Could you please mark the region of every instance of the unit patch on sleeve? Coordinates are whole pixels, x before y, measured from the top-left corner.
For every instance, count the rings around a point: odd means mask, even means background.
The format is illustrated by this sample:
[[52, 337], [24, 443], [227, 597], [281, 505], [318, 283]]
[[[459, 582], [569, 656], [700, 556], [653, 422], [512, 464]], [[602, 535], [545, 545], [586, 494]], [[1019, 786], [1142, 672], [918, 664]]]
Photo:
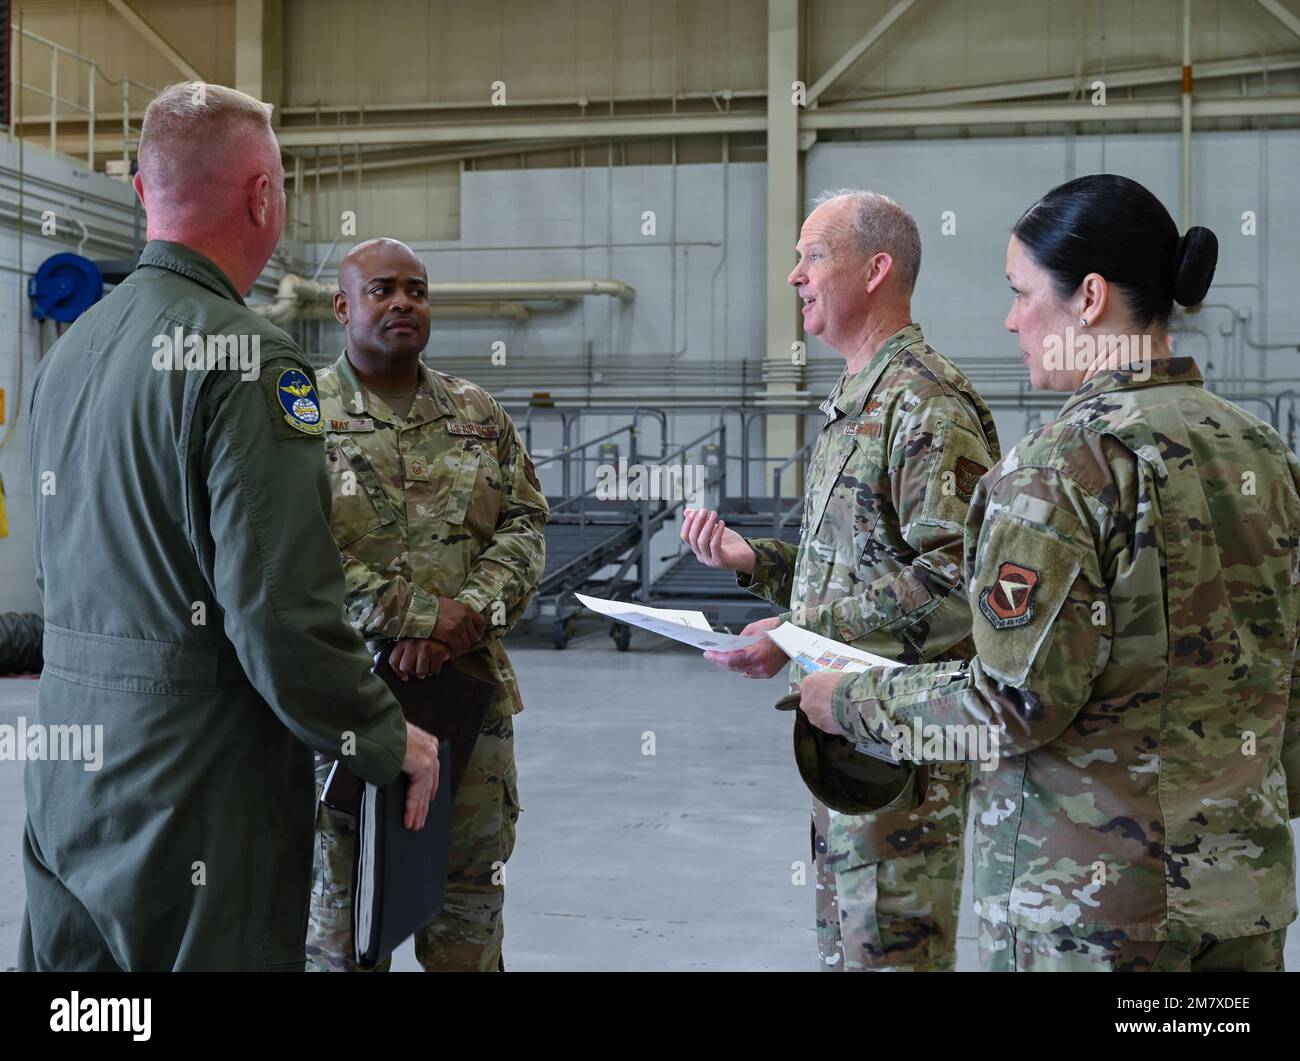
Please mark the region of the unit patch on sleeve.
[[1000, 630], [1024, 626], [1032, 621], [1034, 613], [1033, 596], [1040, 579], [1039, 573], [1029, 568], [1010, 562], [1003, 562], [999, 567], [994, 584], [982, 591], [980, 598], [981, 611], [993, 627]]
[[955, 470], [956, 483], [955, 488], [958, 497], [963, 501], [969, 502], [980, 479], [989, 469], [964, 456], [957, 459]]
[[292, 427], [308, 435], [321, 435], [323, 428], [320, 403], [313, 381], [300, 369], [287, 369], [279, 374], [276, 386], [276, 394], [286, 422]]

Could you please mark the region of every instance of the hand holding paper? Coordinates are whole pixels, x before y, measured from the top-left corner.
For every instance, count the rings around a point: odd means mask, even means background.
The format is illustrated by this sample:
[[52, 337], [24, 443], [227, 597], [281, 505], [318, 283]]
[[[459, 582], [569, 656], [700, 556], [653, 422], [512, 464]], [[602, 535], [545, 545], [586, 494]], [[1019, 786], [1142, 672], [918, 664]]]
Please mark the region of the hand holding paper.
[[802, 629], [788, 622], [781, 623], [774, 617], [749, 624], [740, 636], [714, 632], [702, 612], [655, 608], [630, 602], [606, 600], [577, 593], [576, 597], [587, 608], [608, 617], [704, 650], [709, 661], [755, 678], [771, 677], [791, 660], [807, 671], [860, 672], [874, 666], [895, 667], [901, 665], [882, 656], [862, 651]]
[[[779, 645], [766, 636], [746, 648], [730, 651], [709, 651], [704, 653], [705, 659], [725, 669], [756, 679], [770, 679], [789, 665], [789, 658]], [[781, 620], [776, 617], [769, 617], [750, 624], [742, 632], [741, 637], [768, 633], [781, 625]]]

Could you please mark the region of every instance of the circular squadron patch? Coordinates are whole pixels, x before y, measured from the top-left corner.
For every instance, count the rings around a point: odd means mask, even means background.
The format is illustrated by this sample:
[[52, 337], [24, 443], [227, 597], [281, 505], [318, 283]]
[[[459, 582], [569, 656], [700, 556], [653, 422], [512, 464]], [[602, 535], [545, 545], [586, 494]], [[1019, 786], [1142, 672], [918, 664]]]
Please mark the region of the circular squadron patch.
[[277, 396], [286, 421], [297, 430], [313, 435], [321, 434], [323, 427], [320, 403], [314, 386], [310, 378], [299, 369], [287, 369], [281, 373], [277, 382]]

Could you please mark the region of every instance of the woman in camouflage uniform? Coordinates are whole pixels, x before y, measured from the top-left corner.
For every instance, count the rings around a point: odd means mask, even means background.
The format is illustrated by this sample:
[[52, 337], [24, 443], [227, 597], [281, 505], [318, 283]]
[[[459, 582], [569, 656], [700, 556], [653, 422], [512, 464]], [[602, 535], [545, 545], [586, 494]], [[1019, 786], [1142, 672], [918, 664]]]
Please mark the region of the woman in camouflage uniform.
[[1146, 188], [1120, 176], [1094, 175], [1062, 184], [1029, 209], [1014, 227], [1007, 258], [1014, 303], [1005, 324], [1018, 338], [1034, 387], [1072, 392], [1056, 420], [1026, 437], [980, 481], [966, 527], [966, 557], [976, 659], [871, 672], [859, 676], [812, 675], [802, 682], [803, 708], [819, 728], [922, 761], [974, 758], [974, 748], [997, 749], [974, 773], [975, 875], [982, 962], [995, 970], [1281, 970], [1286, 926], [1296, 917], [1294, 854], [1288, 818], [1300, 814], [1300, 682], [1296, 681], [1300, 523], [1300, 465], [1271, 427], [1206, 390], [1194, 361], [1171, 353], [1167, 327], [1173, 304], [1198, 305], [1208, 289], [1218, 253], [1214, 235], [1201, 227], [1180, 236], [1167, 211]]

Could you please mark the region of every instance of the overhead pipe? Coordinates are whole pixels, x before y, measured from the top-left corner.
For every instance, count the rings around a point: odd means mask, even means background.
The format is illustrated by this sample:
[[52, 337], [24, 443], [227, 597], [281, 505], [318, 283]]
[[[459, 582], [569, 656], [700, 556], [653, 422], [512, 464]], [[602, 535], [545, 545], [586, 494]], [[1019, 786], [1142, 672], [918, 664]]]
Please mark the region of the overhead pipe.
[[[431, 303], [428, 308], [430, 317], [435, 320], [455, 320], [496, 319], [527, 320], [531, 315], [530, 307], [520, 302], [500, 301], [449, 303]], [[293, 305], [290, 316], [283, 320], [322, 321], [335, 319], [332, 304], [324, 301]], [[273, 323], [281, 323], [280, 319], [268, 316]], [[532, 309], [553, 307], [536, 307]]]
[[[563, 280], [559, 281], [445, 281], [428, 283], [427, 294], [433, 311], [445, 303], [454, 307], [450, 312], [433, 315], [450, 317], [505, 316], [520, 319], [520, 309], [527, 315], [523, 302], [575, 301], [587, 296], [608, 295], [628, 304], [635, 298], [635, 288], [622, 282], [610, 280]], [[308, 280], [294, 274], [286, 274], [279, 282], [277, 293], [272, 302], [249, 307], [256, 313], [277, 324], [295, 320], [300, 314], [300, 307], [331, 302], [338, 289], [337, 282]]]

